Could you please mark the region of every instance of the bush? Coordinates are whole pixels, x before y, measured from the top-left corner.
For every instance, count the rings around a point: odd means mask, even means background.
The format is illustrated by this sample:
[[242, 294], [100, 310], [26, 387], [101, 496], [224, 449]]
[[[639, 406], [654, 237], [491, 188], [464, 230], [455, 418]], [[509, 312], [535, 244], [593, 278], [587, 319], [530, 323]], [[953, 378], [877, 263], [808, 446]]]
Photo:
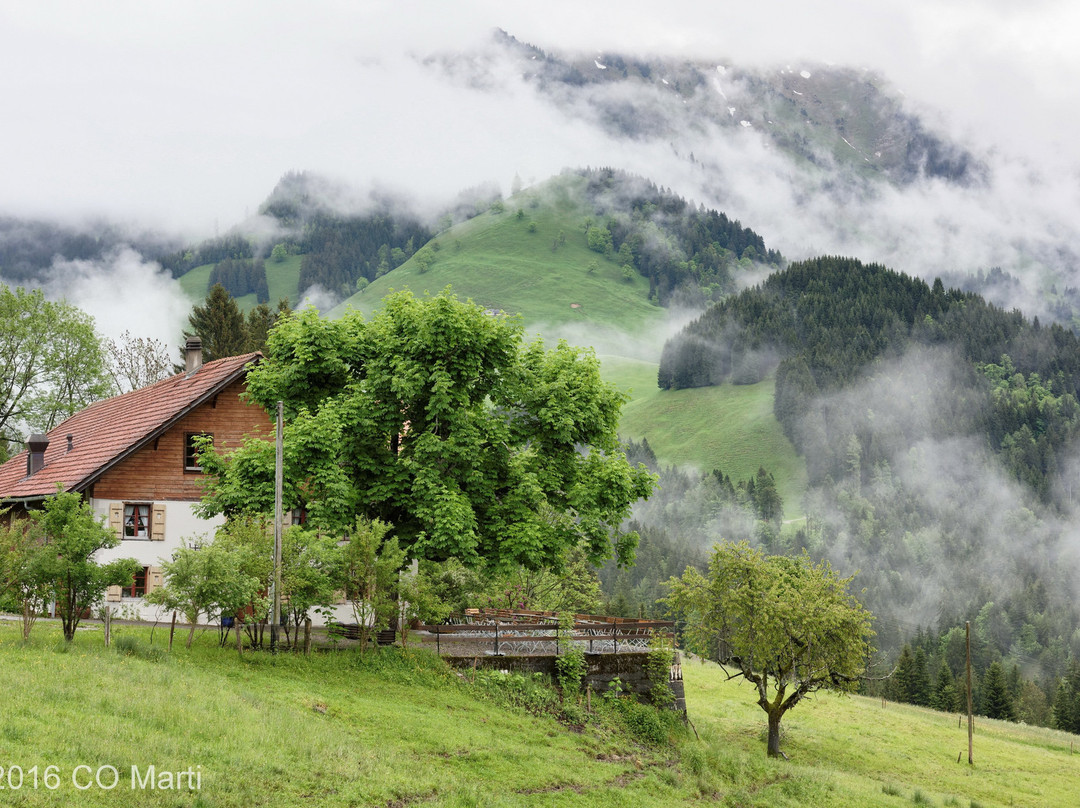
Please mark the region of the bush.
[[559, 634], [558, 645], [559, 655], [555, 661], [558, 683], [564, 697], [569, 693], [576, 695], [580, 694], [581, 683], [587, 671], [587, 665], [584, 652], [573, 643], [572, 639], [574, 628], [574, 615], [567, 612], [561, 614], [559, 618]]
[[650, 640], [650, 651], [645, 665], [647, 675], [651, 683], [650, 698], [653, 705], [659, 708], [670, 707], [674, 702], [675, 698], [670, 686], [671, 668], [674, 658], [674, 653], [671, 641], [659, 633], [654, 633]]
[[617, 699], [609, 702], [615, 719], [636, 741], [649, 746], [662, 746], [668, 744], [671, 734], [681, 728], [681, 722], [675, 713], [668, 711], [662, 711], [632, 699]]

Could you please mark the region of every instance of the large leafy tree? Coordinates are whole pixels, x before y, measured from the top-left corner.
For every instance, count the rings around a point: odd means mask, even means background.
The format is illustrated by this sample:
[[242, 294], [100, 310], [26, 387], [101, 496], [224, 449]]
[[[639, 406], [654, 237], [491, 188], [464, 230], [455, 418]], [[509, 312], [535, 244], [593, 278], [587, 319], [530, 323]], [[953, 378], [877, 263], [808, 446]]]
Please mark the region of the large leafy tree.
[[[521, 324], [446, 294], [419, 299], [406, 292], [389, 296], [370, 322], [354, 312], [331, 322], [310, 309], [281, 321], [269, 337], [266, 360], [248, 374], [249, 396], [270, 411], [282, 399], [286, 415], [285, 453], [286, 507], [306, 505], [311, 523], [343, 533], [362, 515], [391, 524], [402, 548], [413, 558], [442, 559], [456, 557], [468, 564], [559, 566], [568, 549], [580, 543], [592, 564], [614, 555], [622, 563], [632, 561], [637, 535], [619, 530], [633, 502], [650, 494], [654, 480], [644, 467], [631, 468], [617, 444], [616, 429], [622, 395], [601, 380], [595, 355], [561, 343], [549, 351], [538, 341], [523, 345]], [[273, 501], [273, 443], [255, 438], [226, 457], [205, 451], [202, 465], [209, 474], [204, 510], [209, 513], [267, 512]]]
[[0, 283], [0, 440], [21, 442], [25, 430], [47, 432], [63, 419], [110, 392], [104, 351], [91, 317], [70, 304], [46, 300], [39, 290], [12, 289]]
[[689, 566], [681, 578], [671, 578], [669, 602], [674, 612], [687, 619], [686, 637], [689, 647], [734, 669], [733, 677], [743, 677], [757, 688], [757, 703], [768, 716], [768, 756], [780, 756], [780, 724], [782, 716], [809, 694], [822, 689], [844, 692], [854, 690], [864, 672], [874, 634], [870, 615], [846, 589], [851, 580], [838, 577], [826, 561], [816, 565], [807, 557], [766, 556], [745, 543], [716, 545], [706, 575]]

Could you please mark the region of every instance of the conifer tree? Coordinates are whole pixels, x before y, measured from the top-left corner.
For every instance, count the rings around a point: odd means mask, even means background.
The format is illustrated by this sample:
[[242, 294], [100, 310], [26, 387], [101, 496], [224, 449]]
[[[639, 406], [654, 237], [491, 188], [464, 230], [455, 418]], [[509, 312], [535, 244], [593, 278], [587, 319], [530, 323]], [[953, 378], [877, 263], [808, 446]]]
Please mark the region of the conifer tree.
[[981, 712], [989, 718], [1008, 720], [1014, 720], [1014, 707], [1012, 698], [1009, 691], [1007, 679], [1000, 662], [995, 661], [988, 667], [983, 681], [982, 704]]
[[209, 361], [244, 353], [246, 348], [246, 339], [244, 318], [236, 302], [221, 284], [215, 284], [207, 295], [204, 305], [193, 307], [189, 320], [191, 333], [199, 336], [202, 340], [204, 360]]
[[933, 694], [932, 693], [930, 706], [937, 710], [948, 712], [957, 711], [959, 706], [959, 694], [953, 674], [949, 666], [943, 659], [939, 667]]
[[922, 647], [918, 647], [914, 654], [909, 694], [911, 703], [922, 706], [930, 706], [931, 689], [927, 663], [926, 653]]

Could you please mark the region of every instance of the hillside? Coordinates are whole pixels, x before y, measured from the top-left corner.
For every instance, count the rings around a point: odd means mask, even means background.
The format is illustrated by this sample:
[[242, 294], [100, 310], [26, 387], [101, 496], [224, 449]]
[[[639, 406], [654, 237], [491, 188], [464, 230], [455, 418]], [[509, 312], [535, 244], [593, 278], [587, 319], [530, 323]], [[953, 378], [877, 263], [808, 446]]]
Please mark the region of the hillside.
[[375, 280], [329, 313], [332, 318], [347, 306], [370, 313], [389, 290], [410, 288], [416, 293], [437, 292], [449, 285], [459, 297], [469, 298], [490, 309], [520, 315], [528, 329], [551, 337], [566, 336], [579, 345], [628, 333], [639, 334], [657, 326], [663, 319], [663, 311], [649, 300], [649, 282], [637, 272], [625, 279], [616, 260], [589, 249], [582, 223], [592, 214], [579, 194], [585, 180], [578, 178], [561, 178], [510, 197], [505, 202], [440, 234], [427, 245], [431, 253], [417, 252], [401, 266]]
[[[979, 719], [975, 728], [975, 767], [956, 762], [968, 739], [954, 715], [884, 703], [875, 698], [819, 696], [785, 716], [783, 746], [791, 761], [765, 758], [763, 715], [745, 682], [728, 680], [715, 664], [683, 663], [688, 708], [700, 740], [687, 731], [663, 747], [643, 747], [622, 731], [570, 728], [484, 693], [513, 693], [512, 688], [472, 686], [424, 655], [387, 651], [361, 659], [352, 651], [297, 657], [218, 649], [215, 634], [199, 634], [193, 649], [164, 652], [166, 632], [159, 627], [151, 647], [147, 628], [114, 627], [114, 650], [104, 649], [97, 625], [80, 632], [72, 646], [56, 645], [52, 626], [44, 620], [24, 646], [14, 625], [0, 624], [0, 685], [9, 696], [1, 743], [7, 770], [24, 775], [17, 799], [25, 806], [79, 805], [94, 806], [200, 805], [231, 806], [313, 804], [472, 806], [673, 806], [712, 803], [755, 806], [983, 806], [1065, 807], [1074, 804], [1080, 769], [1068, 734]], [[131, 766], [174, 771], [199, 768], [201, 787], [198, 792], [130, 789]], [[76, 791], [70, 778], [76, 766], [114, 766], [121, 776], [118, 788]], [[44, 786], [44, 767], [56, 766], [62, 776], [56, 788]], [[34, 765], [38, 766], [38, 788], [32, 787]]]
[[799, 542], [865, 587], [864, 602], [878, 617], [879, 646], [892, 654], [921, 636], [926, 661], [931, 670], [961, 670], [958, 652], [970, 620], [975, 672], [981, 677], [995, 661], [1012, 671], [1018, 701], [1022, 684], [1029, 698], [1024, 706], [1041, 723], [1077, 650], [1071, 641], [1080, 623], [1075, 608], [1073, 533], [1080, 502], [1073, 478], [1080, 437], [1080, 348], [1076, 335], [1058, 325], [1046, 327], [1016, 311], [1004, 311], [975, 296], [852, 259], [823, 258], [797, 263], [711, 308], [665, 346], [658, 374], [663, 385], [685, 392], [727, 389], [735, 375], [744, 382], [775, 380], [775, 414], [808, 466], [807, 526]]
[[656, 385], [657, 363], [603, 354], [601, 358], [603, 377], [631, 396], [621, 413], [620, 435], [638, 440], [646, 438], [662, 463], [685, 465], [706, 473], [717, 468], [736, 480], [750, 479], [763, 465], [775, 476], [777, 489], [783, 499], [786, 520], [802, 516], [802, 498], [807, 485], [805, 464], [783, 432], [773, 413], [774, 380], [770, 378], [753, 385], [728, 385], [688, 390], [661, 390]]

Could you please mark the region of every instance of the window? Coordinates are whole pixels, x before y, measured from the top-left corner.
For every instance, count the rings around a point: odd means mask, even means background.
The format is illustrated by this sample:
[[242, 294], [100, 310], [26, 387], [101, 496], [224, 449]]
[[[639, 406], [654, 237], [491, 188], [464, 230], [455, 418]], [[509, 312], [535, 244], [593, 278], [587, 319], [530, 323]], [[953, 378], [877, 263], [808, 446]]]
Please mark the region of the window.
[[150, 518], [151, 506], [147, 504], [124, 504], [123, 537], [127, 539], [150, 539]]
[[122, 588], [122, 595], [126, 597], [144, 597], [147, 591], [147, 580], [149, 571], [149, 567], [140, 567], [135, 573], [131, 584]]
[[203, 432], [190, 432], [185, 434], [184, 447], [184, 467], [185, 471], [194, 472], [201, 472], [202, 470], [197, 457], [197, 450], [194, 439], [197, 437], [207, 437], [212, 440], [212, 434]]

